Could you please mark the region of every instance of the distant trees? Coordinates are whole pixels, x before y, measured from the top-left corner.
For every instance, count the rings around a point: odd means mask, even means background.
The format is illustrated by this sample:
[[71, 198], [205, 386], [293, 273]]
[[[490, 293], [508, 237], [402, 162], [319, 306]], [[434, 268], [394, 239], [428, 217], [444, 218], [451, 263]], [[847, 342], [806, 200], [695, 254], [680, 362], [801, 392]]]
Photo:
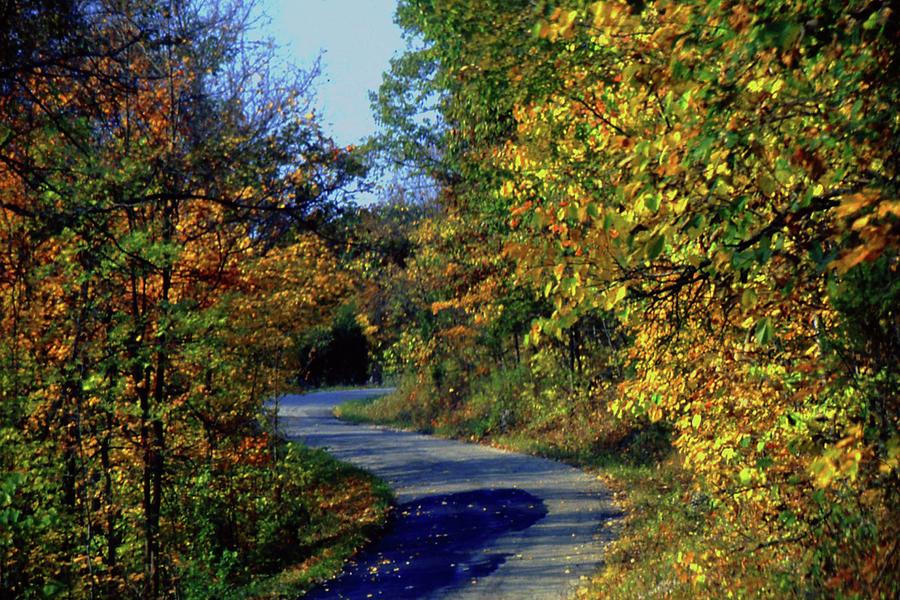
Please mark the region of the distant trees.
[[375, 378], [375, 373], [370, 374], [371, 365], [370, 361], [369, 344], [362, 327], [358, 321], [356, 307], [351, 303], [341, 307], [332, 321], [322, 324], [317, 328], [305, 333], [297, 342], [293, 351], [298, 353], [297, 363], [300, 367], [296, 377], [299, 384], [309, 387], [318, 387], [336, 385], [362, 385]]

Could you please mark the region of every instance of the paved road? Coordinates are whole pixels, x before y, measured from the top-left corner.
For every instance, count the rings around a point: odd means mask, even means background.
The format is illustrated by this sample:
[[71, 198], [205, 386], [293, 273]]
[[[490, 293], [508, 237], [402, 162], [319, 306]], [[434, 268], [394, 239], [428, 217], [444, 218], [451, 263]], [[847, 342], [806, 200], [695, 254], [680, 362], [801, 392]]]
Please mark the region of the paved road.
[[620, 512], [610, 502], [610, 496], [597, 479], [561, 463], [476, 445], [378, 427], [350, 425], [332, 417], [332, 408], [345, 400], [376, 395], [387, 390], [352, 390], [287, 396], [280, 399], [281, 429], [291, 438], [312, 446], [327, 448], [332, 455], [377, 474], [393, 487], [399, 505], [384, 537], [358, 556], [338, 579], [311, 593], [312, 598], [525, 598], [529, 600], [567, 598], [583, 576], [589, 576], [601, 565], [603, 545], [613, 537]]

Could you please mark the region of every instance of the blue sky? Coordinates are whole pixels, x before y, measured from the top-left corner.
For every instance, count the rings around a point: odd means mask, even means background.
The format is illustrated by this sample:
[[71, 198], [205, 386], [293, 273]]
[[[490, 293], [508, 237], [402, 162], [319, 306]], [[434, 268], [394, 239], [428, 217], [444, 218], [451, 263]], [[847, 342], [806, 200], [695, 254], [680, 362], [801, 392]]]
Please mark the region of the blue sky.
[[309, 67], [321, 50], [323, 58], [323, 73], [317, 84], [318, 111], [326, 128], [340, 145], [354, 144], [375, 131], [367, 93], [380, 85], [382, 72], [388, 68], [390, 58], [404, 48], [400, 30], [392, 21], [397, 0], [261, 0], [262, 9], [272, 20], [260, 33], [274, 38], [285, 59], [301, 67]]

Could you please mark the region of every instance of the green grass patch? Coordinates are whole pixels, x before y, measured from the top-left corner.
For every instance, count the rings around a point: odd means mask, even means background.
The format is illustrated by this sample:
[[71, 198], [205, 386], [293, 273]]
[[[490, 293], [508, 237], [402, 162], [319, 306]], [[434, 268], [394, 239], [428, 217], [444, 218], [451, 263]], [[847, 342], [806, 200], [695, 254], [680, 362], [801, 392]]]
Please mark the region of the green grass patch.
[[405, 399], [397, 393], [387, 395], [348, 400], [334, 408], [334, 415], [342, 420], [353, 423], [375, 423], [388, 425], [402, 429], [420, 429], [414, 422], [411, 411], [407, 409]]

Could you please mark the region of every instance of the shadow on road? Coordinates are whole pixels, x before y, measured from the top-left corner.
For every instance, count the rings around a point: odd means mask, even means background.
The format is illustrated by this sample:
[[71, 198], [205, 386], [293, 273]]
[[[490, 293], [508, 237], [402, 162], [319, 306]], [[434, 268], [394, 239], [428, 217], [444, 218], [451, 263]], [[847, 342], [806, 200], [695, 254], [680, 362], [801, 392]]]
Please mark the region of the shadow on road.
[[383, 537], [356, 557], [339, 577], [311, 591], [306, 597], [319, 600], [327, 598], [363, 599], [368, 598], [421, 598], [443, 588], [452, 588], [466, 584], [490, 574], [506, 561], [507, 555], [489, 552], [491, 543], [506, 532], [525, 530], [548, 514], [544, 503], [532, 494], [516, 489], [480, 489], [458, 493], [425, 497], [397, 507]]

